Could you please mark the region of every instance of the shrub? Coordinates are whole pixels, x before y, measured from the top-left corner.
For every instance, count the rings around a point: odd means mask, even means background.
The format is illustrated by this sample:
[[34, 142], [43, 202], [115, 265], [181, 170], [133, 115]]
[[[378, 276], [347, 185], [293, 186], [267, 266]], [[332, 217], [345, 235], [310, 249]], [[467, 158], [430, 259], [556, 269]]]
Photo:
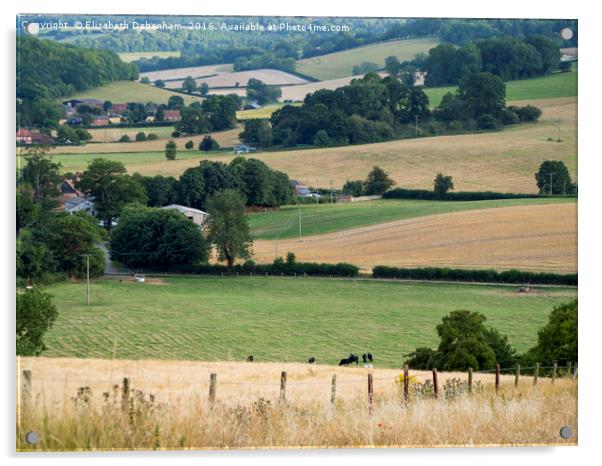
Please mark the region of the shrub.
[[176, 130], [172, 132], [171, 136], [175, 138], [179, 138], [181, 135], [180, 131]]
[[211, 151], [218, 150], [220, 146], [218, 142], [209, 135], [205, 135], [199, 145], [199, 150], [202, 151]]
[[185, 148], [189, 150], [194, 148], [194, 142], [191, 140], [190, 140], [186, 142], [185, 147]]
[[362, 180], [347, 180], [343, 186], [342, 191], [344, 194], [351, 195], [355, 197], [362, 196], [364, 188], [364, 184]]
[[131, 142], [131, 138], [126, 134], [122, 135], [118, 142]]
[[490, 130], [497, 129], [499, 125], [498, 119], [489, 114], [483, 114], [477, 118], [476, 122], [477, 124], [477, 128], [481, 130]]
[[435, 199], [453, 201], [469, 201], [484, 200], [507, 199], [530, 198], [536, 198], [541, 196], [537, 194], [498, 193], [500, 192], [448, 192], [442, 197], [433, 192], [428, 190], [412, 189], [397, 188], [384, 192], [383, 199], [414, 199], [431, 200]]
[[449, 130], [452, 131], [460, 131], [464, 129], [464, 125], [463, 125], [462, 121], [458, 120], [454, 120], [449, 123]]
[[147, 136], [147, 140], [150, 141], [158, 140], [158, 135], [155, 133], [149, 133]]
[[532, 105], [528, 105], [523, 107], [509, 107], [509, 109], [517, 114], [521, 122], [533, 122], [538, 120], [542, 113], [540, 109]]
[[502, 124], [505, 125], [514, 125], [519, 123], [520, 119], [518, 115], [513, 111], [509, 109], [505, 109], [502, 114]]
[[135, 137], [135, 139], [137, 142], [146, 141], [147, 138], [145, 133], [143, 132], [138, 132]]
[[52, 302], [51, 296], [43, 290], [37, 287], [34, 287], [16, 295], [16, 353], [19, 355], [34, 356], [38, 355], [44, 351], [45, 345], [43, 339], [44, 334], [51, 328], [58, 315], [56, 307]]

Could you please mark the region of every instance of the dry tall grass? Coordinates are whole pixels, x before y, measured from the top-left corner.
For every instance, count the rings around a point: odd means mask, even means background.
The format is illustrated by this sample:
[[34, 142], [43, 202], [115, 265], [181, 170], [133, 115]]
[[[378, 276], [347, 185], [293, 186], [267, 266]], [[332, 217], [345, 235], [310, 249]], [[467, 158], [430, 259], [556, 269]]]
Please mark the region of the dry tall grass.
[[[499, 394], [494, 393], [491, 374], [475, 374], [475, 381], [481, 381], [482, 389], [476, 387], [471, 396], [464, 391], [449, 399], [439, 398], [413, 396], [409, 403], [403, 403], [399, 384], [393, 381], [392, 375], [399, 375], [399, 371], [362, 368], [344, 368], [295, 364], [264, 364], [144, 361], [56, 360], [45, 358], [24, 358], [19, 368], [31, 368], [33, 375], [33, 402], [19, 413], [17, 444], [18, 450], [163, 449], [331, 447], [441, 446], [487, 445], [577, 444], [577, 382], [572, 379], [557, 379], [553, 385], [549, 379], [540, 378], [537, 386], [533, 386], [531, 378], [524, 378], [518, 388], [514, 387], [512, 376], [503, 376]], [[124, 405], [118, 378], [125, 371], [132, 376], [132, 389], [130, 401]], [[212, 405], [207, 398], [208, 378], [198, 379], [210, 372], [218, 372], [216, 400]], [[279, 368], [287, 369], [289, 376], [285, 402], [279, 402]], [[366, 375], [369, 370], [374, 374], [374, 402], [372, 412], [368, 409]], [[330, 404], [330, 378], [335, 372], [338, 378], [336, 403]], [[559, 428], [565, 425], [571, 426], [576, 435], [567, 441], [560, 438]], [[41, 441], [34, 446], [27, 444], [23, 438], [29, 430], [38, 433]], [[54, 375], [58, 379], [52, 393], [45, 392], [43, 380], [51, 381]], [[188, 379], [167, 383], [164, 376], [172, 377], [177, 374]], [[461, 374], [441, 374], [440, 384]], [[418, 381], [425, 380], [429, 373], [413, 373]], [[73, 389], [75, 383], [90, 389]], [[61, 367], [72, 367], [61, 374], [58, 378]]]

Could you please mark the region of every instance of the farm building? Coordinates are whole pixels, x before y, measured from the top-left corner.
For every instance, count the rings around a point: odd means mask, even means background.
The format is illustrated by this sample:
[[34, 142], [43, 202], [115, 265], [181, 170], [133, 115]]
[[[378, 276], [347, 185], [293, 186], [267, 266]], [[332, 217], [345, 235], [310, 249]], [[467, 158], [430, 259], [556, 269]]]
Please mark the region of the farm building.
[[208, 213], [196, 208], [189, 207], [176, 204], [172, 204], [167, 206], [161, 207], [162, 209], [175, 210], [179, 211], [201, 228], [205, 225], [207, 218], [209, 215]]
[[254, 147], [249, 146], [245, 145], [237, 145], [239, 146], [234, 146], [233, 151], [233, 153], [237, 155], [256, 151], [256, 148]]
[[179, 110], [165, 110], [164, 113], [164, 120], [167, 121], [180, 121], [181, 117], [180, 112]]
[[78, 212], [85, 212], [91, 215], [95, 215], [94, 202], [90, 198], [77, 196], [71, 199], [66, 200], [64, 203], [64, 210], [70, 214], [74, 214]]
[[55, 142], [52, 138], [42, 133], [22, 128], [16, 132], [16, 142], [20, 144], [26, 145], [37, 144], [54, 144]]
[[257, 110], [262, 108], [262, 106], [256, 102], [253, 102], [246, 104], [243, 109], [246, 110]]
[[96, 116], [90, 121], [90, 126], [104, 126], [110, 124], [110, 121], [108, 116], [102, 115], [98, 115], [100, 116]]

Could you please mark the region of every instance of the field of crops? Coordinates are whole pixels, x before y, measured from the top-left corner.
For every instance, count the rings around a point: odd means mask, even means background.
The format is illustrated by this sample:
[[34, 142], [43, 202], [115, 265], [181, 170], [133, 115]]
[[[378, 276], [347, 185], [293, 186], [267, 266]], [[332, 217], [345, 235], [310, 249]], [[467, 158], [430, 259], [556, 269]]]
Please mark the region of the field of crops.
[[187, 105], [195, 101], [201, 101], [201, 98], [173, 92], [153, 86], [132, 81], [116, 81], [103, 86], [94, 88], [71, 95], [60, 99], [61, 100], [91, 98], [102, 100], [108, 100], [114, 103], [141, 102], [144, 103], [148, 102], [161, 103], [166, 103], [171, 96], [177, 95], [182, 97]]
[[254, 259], [259, 263], [273, 260], [277, 246], [280, 255], [288, 251], [294, 252], [299, 261], [320, 262], [349, 262], [369, 270], [376, 265], [386, 265], [402, 267], [423, 267], [480, 268], [504, 270], [514, 269], [563, 273], [573, 273], [577, 271], [577, 207], [575, 203], [551, 205], [529, 205], [475, 210], [413, 218], [314, 236], [304, 236], [302, 241], [295, 239], [272, 241], [261, 240], [254, 243]]
[[[552, 198], [528, 199], [517, 199], [451, 202], [445, 201], [410, 200], [382, 200], [354, 203], [323, 204], [319, 205], [308, 204], [300, 206], [303, 236], [319, 235], [400, 220], [454, 212], [483, 209], [525, 205], [542, 205], [564, 203], [574, 203], [575, 199]], [[299, 231], [297, 206], [285, 206], [278, 210], [272, 211], [252, 213], [249, 217], [249, 222], [254, 239], [277, 239], [298, 238]]]
[[347, 77], [352, 75], [352, 69], [354, 65], [358, 65], [363, 62], [371, 62], [383, 67], [386, 57], [395, 56], [401, 61], [412, 60], [417, 53], [426, 53], [438, 44], [437, 39], [406, 39], [379, 43], [351, 49], [316, 57], [299, 60], [296, 68], [299, 72], [321, 80], [328, 80]]
[[91, 128], [86, 130], [92, 135], [92, 142], [116, 142], [124, 135], [128, 135], [134, 142], [136, 136], [140, 131], [148, 135], [154, 133], [161, 139], [170, 138], [174, 128], [173, 126], [151, 127], [146, 126], [144, 127], [108, 128]]
[[435, 328], [442, 316], [456, 309], [467, 309], [481, 312], [487, 316], [488, 323], [508, 335], [512, 345], [523, 351], [535, 343], [538, 329], [544, 325], [553, 306], [576, 297], [575, 289], [537, 289], [527, 295], [517, 293], [515, 287], [402, 283], [353, 280], [265, 277], [170, 278], [150, 280], [142, 285], [126, 279], [96, 279], [91, 286], [91, 305], [86, 307], [86, 286], [84, 282], [64, 282], [48, 287], [59, 310], [59, 317], [47, 335], [48, 356], [121, 359], [179, 359], [216, 361], [227, 360], [242, 361], [251, 353], [259, 361], [304, 362], [312, 354], [322, 364], [335, 364], [351, 351], [358, 352], [372, 351], [377, 367], [400, 367], [406, 353], [418, 346], [431, 346], [438, 341]]
[[184, 79], [189, 76], [196, 78], [202, 76], [207, 76], [215, 74], [219, 72], [218, 70], [224, 71], [226, 72], [231, 70], [231, 65], [220, 65], [209, 65], [161, 70], [140, 73], [141, 78], [146, 77], [152, 81], [159, 80], [170, 81], [168, 80]]
[[[268, 85], [278, 85], [280, 86], [302, 84], [308, 81], [295, 75], [290, 74], [283, 71], [271, 69], [259, 69], [257, 70], [234, 72], [220, 72], [215, 75], [206, 75], [208, 76], [195, 79], [197, 86], [205, 82], [211, 88], [234, 87], [245, 87], [250, 79], [258, 79]], [[174, 89], [182, 88], [183, 80], [174, 80], [166, 82], [166, 87]]]

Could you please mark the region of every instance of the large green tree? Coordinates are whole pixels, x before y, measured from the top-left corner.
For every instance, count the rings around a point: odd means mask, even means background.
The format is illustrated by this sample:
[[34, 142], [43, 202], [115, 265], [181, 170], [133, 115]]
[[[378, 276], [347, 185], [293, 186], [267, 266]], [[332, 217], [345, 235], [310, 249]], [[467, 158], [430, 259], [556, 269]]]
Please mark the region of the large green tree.
[[509, 367], [515, 363], [515, 352], [510, 346], [506, 336], [500, 335], [498, 331], [484, 325], [486, 318], [481, 313], [462, 310], [458, 310], [444, 316], [441, 323], [436, 327], [440, 340], [439, 347], [435, 350], [428, 348], [418, 348], [413, 352], [409, 354], [406, 363], [415, 369], [426, 369], [435, 368], [446, 371], [465, 370], [471, 367], [476, 370], [486, 370], [494, 368], [497, 362], [503, 367]]
[[571, 179], [570, 174], [564, 162], [560, 161], [547, 160], [541, 164], [537, 173], [535, 173], [535, 177], [540, 194], [558, 195], [565, 194], [575, 194], [576, 188]]
[[229, 268], [233, 267], [234, 263], [237, 259], [249, 259], [251, 254], [252, 240], [247, 218], [245, 214], [245, 199], [240, 193], [231, 189], [214, 193], [207, 201], [207, 210], [210, 215], [208, 223], [209, 231], [209, 239], [216, 247], [219, 261], [226, 261]]
[[127, 174], [124, 165], [120, 162], [100, 158], [92, 161], [83, 173], [77, 185], [84, 192], [94, 198], [94, 203], [98, 218], [102, 220], [106, 228], [111, 231], [113, 221], [118, 218], [122, 208], [126, 203], [138, 202], [142, 204], [147, 204], [147, 197], [143, 186]]
[[163, 268], [175, 265], [194, 264], [207, 261], [209, 252], [209, 246], [199, 227], [181, 213], [173, 210], [150, 208], [134, 208], [124, 210], [124, 214], [114, 231], [111, 240], [111, 258], [117, 260], [129, 266], [158, 267]]
[[364, 190], [367, 195], [379, 195], [383, 194], [395, 184], [395, 183], [381, 167], [374, 166], [364, 183]]
[[17, 293], [16, 300], [16, 351], [18, 355], [29, 356], [36, 356], [42, 353], [46, 348], [44, 341], [44, 335], [52, 326], [58, 315], [58, 311], [53, 303], [50, 295], [42, 289], [38, 287], [34, 287]]
[[475, 119], [486, 114], [499, 118], [505, 106], [506, 87], [504, 82], [496, 75], [486, 72], [469, 74], [460, 81], [458, 91], [458, 95], [470, 116]]
[[46, 149], [42, 148], [31, 148], [25, 156], [26, 164], [21, 172], [21, 180], [33, 188], [34, 192], [34, 198], [37, 202], [59, 195], [58, 187], [62, 179], [60, 175], [61, 164], [52, 161], [52, 157], [46, 156]]

